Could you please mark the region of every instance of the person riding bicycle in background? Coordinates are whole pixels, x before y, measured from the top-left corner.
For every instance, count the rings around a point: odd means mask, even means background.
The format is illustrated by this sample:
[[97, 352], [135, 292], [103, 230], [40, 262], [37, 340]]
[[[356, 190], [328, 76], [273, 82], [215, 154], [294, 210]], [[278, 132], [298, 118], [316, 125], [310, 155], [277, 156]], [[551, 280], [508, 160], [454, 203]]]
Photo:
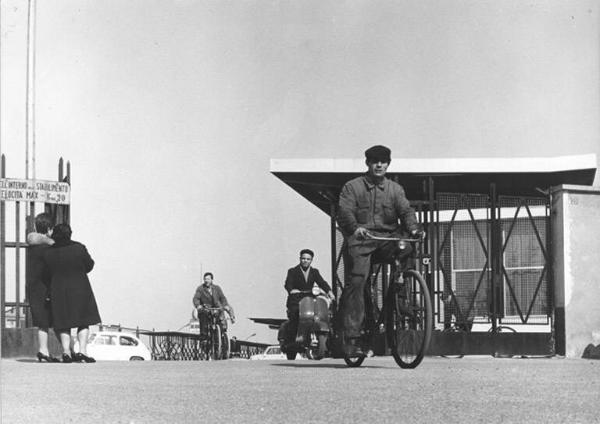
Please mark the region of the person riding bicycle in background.
[[[221, 288], [213, 282], [214, 275], [210, 272], [206, 272], [203, 277], [204, 283], [197, 288], [193, 298], [193, 302], [194, 306], [198, 312], [198, 316], [200, 327], [200, 336], [208, 336], [208, 320], [206, 315], [201, 312], [205, 308], [223, 308], [229, 315], [232, 323], [236, 322], [233, 309], [229, 304]], [[220, 320], [223, 331], [227, 331], [227, 323], [225, 313], [221, 312]]]
[[[391, 158], [391, 150], [385, 146], [377, 145], [365, 150], [367, 170], [366, 174], [348, 181], [343, 187], [340, 194], [337, 221], [346, 239], [347, 245], [345, 260], [347, 270], [344, 288], [340, 300], [341, 320], [339, 324], [343, 329], [344, 353], [350, 357], [364, 356], [360, 342], [361, 330], [365, 316], [364, 291], [372, 259], [376, 262], [391, 262], [396, 247], [393, 242], [368, 239], [368, 234], [386, 237], [398, 237], [409, 232], [413, 237], [422, 233], [414, 211], [409, 202], [401, 185], [385, 177]], [[406, 254], [410, 253], [410, 247], [407, 247]]]
[[302, 249], [300, 252], [300, 264], [288, 270], [284, 286], [288, 294], [286, 303], [288, 320], [287, 329], [287, 334], [282, 334], [285, 344], [294, 342], [298, 328], [299, 318], [299, 305], [300, 301], [307, 293], [312, 291], [313, 285], [316, 284], [333, 300], [334, 296], [330, 286], [323, 278], [320, 274], [318, 269], [310, 266], [314, 257], [314, 252], [309, 249]]

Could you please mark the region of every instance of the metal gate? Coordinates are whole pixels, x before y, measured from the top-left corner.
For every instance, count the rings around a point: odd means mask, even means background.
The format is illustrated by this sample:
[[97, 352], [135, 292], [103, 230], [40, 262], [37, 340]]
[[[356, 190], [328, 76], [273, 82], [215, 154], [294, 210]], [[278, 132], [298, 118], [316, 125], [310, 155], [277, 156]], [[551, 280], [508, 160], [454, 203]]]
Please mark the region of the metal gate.
[[434, 298], [438, 336], [432, 347], [432, 354], [463, 354], [550, 355], [554, 353], [551, 319], [553, 312], [551, 298], [550, 260], [548, 252], [549, 218], [549, 205], [546, 198], [495, 196], [492, 190], [490, 195], [472, 194], [437, 193], [435, 197], [434, 244], [431, 251], [436, 257], [436, 268], [429, 278]]

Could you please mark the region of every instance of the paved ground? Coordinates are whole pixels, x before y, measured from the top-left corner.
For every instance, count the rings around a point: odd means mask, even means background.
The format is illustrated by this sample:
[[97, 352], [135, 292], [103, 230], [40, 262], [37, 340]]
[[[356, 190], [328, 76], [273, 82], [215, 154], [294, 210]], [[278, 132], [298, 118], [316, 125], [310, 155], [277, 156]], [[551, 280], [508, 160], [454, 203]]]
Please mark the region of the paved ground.
[[403, 370], [397, 367], [391, 358], [369, 358], [361, 368], [350, 369], [340, 360], [279, 362], [239, 360], [208, 362], [101, 362], [94, 364], [43, 364], [25, 360], [1, 360], [1, 423], [8, 423], [217, 423], [489, 423], [600, 423], [600, 361], [561, 359], [495, 359], [491, 357], [469, 357], [454, 359], [428, 358], [415, 370]]

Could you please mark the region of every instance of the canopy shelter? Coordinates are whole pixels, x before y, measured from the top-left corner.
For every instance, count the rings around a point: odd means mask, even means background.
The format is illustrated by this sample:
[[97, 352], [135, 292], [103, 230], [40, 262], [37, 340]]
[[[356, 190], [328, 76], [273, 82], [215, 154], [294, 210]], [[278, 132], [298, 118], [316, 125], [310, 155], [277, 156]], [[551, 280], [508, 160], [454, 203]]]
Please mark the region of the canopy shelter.
[[[490, 184], [494, 184], [497, 195], [526, 196], [540, 196], [539, 190], [546, 190], [550, 187], [563, 184], [582, 185], [593, 185], [596, 169], [596, 154], [538, 158], [449, 158], [393, 159], [388, 170], [388, 177], [397, 181], [403, 186], [409, 200], [427, 200], [425, 188], [432, 184], [436, 192], [469, 193], [489, 194]], [[336, 201], [342, 186], [350, 179], [360, 175], [366, 171], [365, 159], [271, 159], [271, 172], [306, 199], [330, 215], [330, 201]]]
[[[435, 332], [429, 354], [472, 354], [549, 355], [562, 351], [554, 335], [562, 333], [558, 327], [564, 327], [564, 317], [554, 311], [552, 264], [550, 244], [551, 187], [563, 185], [588, 186], [593, 184], [597, 163], [595, 154], [537, 158], [392, 159], [387, 176], [401, 184], [427, 234], [422, 254], [431, 260], [417, 266], [425, 277], [433, 299]], [[347, 181], [366, 172], [365, 159], [271, 159], [271, 172], [303, 197], [330, 216], [332, 285], [337, 297], [345, 282], [344, 238], [335, 222], [339, 192]], [[371, 293], [384, 293], [388, 285], [389, 265], [384, 265], [370, 272]], [[445, 331], [452, 328], [465, 329], [465, 333], [448, 335]], [[384, 339], [376, 349], [381, 353], [387, 349]], [[375, 306], [384, 301], [380, 297], [371, 299]], [[510, 327], [512, 334], [503, 332]]]

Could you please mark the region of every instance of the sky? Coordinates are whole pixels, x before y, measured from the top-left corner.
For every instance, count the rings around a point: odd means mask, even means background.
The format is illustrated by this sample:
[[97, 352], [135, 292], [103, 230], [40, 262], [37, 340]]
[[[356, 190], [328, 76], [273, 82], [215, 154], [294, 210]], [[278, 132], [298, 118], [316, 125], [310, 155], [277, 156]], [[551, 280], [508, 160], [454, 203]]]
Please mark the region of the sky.
[[[248, 321], [248, 317], [285, 317], [284, 279], [288, 268], [297, 265], [299, 249], [307, 247], [317, 252], [313, 265], [330, 279], [329, 217], [269, 173], [271, 158], [361, 158], [364, 150], [375, 143], [390, 146], [393, 157], [426, 158], [487, 157], [548, 157], [593, 153], [600, 157], [600, 10], [596, 1], [332, 1], [68, 0], [37, 1], [36, 17], [35, 130], [37, 179], [55, 179], [58, 157], [70, 160], [72, 172], [71, 219], [73, 238], [85, 244], [97, 264], [90, 275], [103, 323], [160, 330], [178, 330], [191, 318], [192, 298], [203, 272], [212, 271], [239, 317], [229, 332], [241, 339], [273, 343], [276, 332]], [[7, 177], [25, 178], [27, 0], [0, 1], [0, 149], [7, 158]]]

